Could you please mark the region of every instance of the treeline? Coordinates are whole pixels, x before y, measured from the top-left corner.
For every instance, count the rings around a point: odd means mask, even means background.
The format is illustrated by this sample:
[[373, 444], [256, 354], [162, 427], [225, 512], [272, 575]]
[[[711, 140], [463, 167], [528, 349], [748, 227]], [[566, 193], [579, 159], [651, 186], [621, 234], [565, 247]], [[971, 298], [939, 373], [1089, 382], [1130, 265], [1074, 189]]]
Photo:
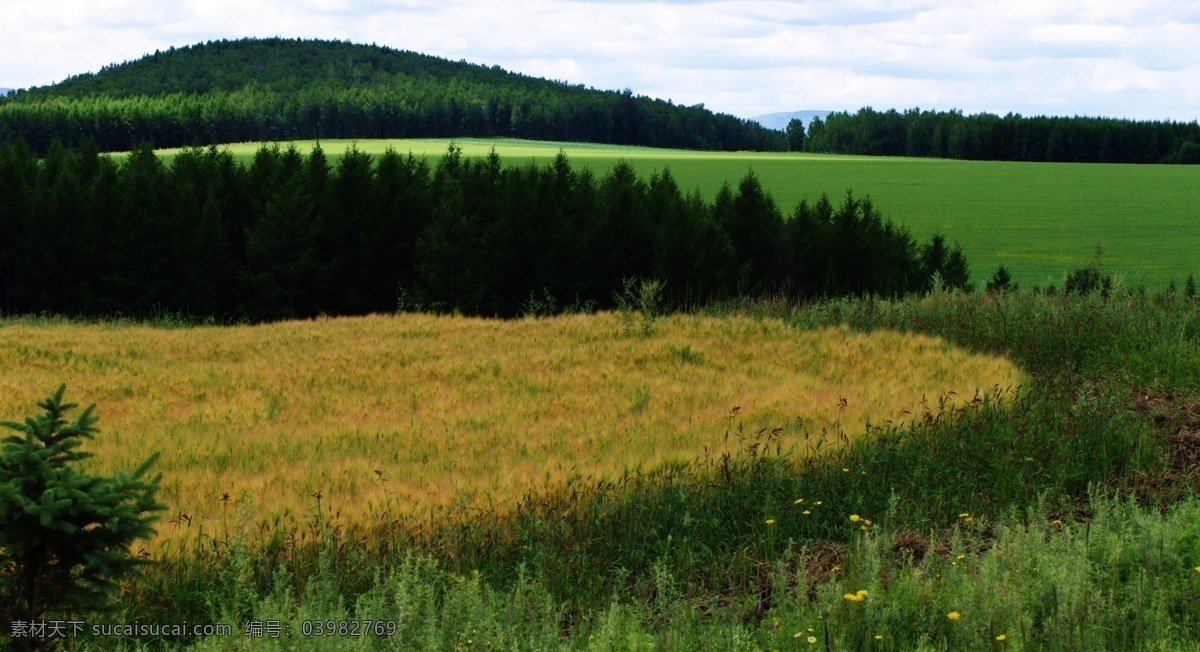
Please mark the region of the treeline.
[[701, 105], [685, 106], [624, 92], [594, 90], [482, 66], [382, 47], [321, 40], [246, 39], [211, 42], [160, 52], [47, 87], [25, 90], [0, 100], [0, 140], [23, 138], [37, 152], [44, 154], [55, 139], [72, 146], [90, 138], [102, 151], [125, 151], [145, 140], [161, 147], [300, 139], [442, 137], [500, 137], [721, 150], [783, 150], [784, 135], [751, 121], [709, 111]]
[[546, 166], [505, 167], [496, 154], [480, 159], [464, 158], [454, 146], [435, 164], [391, 151], [374, 158], [353, 148], [332, 163], [319, 147], [307, 156], [293, 148], [263, 147], [246, 167], [216, 147], [186, 149], [167, 164], [146, 144], [122, 158], [104, 156], [88, 140], [76, 149], [54, 144], [42, 161], [23, 143], [0, 144], [0, 263], [5, 313], [148, 316], [165, 312], [249, 321], [395, 311], [399, 303], [484, 316], [521, 315], [532, 298], [555, 297], [559, 303], [609, 308], [626, 277], [665, 279], [668, 301], [679, 303], [772, 292], [792, 295], [899, 294], [930, 288], [935, 273], [948, 286], [965, 287], [969, 277], [962, 250], [948, 248], [941, 236], [920, 247], [906, 230], [884, 220], [872, 202], [847, 195], [837, 207], [824, 196], [814, 203], [802, 202], [786, 218], [752, 173], [706, 202], [697, 192], [683, 193], [667, 169], [645, 181], [623, 162], [602, 176], [572, 168], [563, 154]]
[[789, 137], [789, 148], [822, 153], [1017, 161], [1136, 163], [1200, 163], [1200, 124], [1083, 117], [1027, 117], [1011, 114], [1002, 117], [986, 113], [965, 116], [960, 112], [935, 112], [918, 110], [878, 112], [864, 107], [854, 114], [844, 112], [830, 114], [825, 120], [813, 119], [804, 138]]

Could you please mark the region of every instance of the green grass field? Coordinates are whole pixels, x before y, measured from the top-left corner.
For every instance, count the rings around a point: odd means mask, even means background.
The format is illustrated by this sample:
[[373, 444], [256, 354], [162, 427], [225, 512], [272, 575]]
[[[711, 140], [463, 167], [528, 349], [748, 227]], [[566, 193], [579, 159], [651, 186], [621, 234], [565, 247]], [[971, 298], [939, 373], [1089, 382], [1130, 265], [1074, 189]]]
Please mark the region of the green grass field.
[[[1164, 284], [1200, 270], [1200, 167], [991, 162], [800, 154], [704, 152], [570, 143], [457, 139], [466, 155], [485, 155], [493, 146], [508, 165], [550, 161], [561, 148], [577, 166], [588, 166], [601, 174], [622, 158], [646, 175], [668, 166], [685, 190], [697, 188], [710, 199], [726, 180], [733, 184], [752, 169], [786, 212], [803, 198], [814, 200], [824, 191], [836, 200], [850, 188], [858, 196], [869, 195], [889, 218], [906, 225], [920, 241], [939, 231], [962, 244], [972, 268], [972, 280], [980, 285], [1003, 263], [1019, 284], [1060, 284], [1066, 271], [1085, 265], [1101, 243], [1106, 270], [1120, 274], [1126, 284]], [[444, 153], [450, 140], [355, 140], [360, 150], [379, 154], [389, 147], [436, 159]], [[248, 163], [259, 144], [229, 145], [236, 157]], [[352, 141], [322, 141], [322, 146], [330, 157], [341, 154]], [[311, 147], [312, 141], [297, 143], [304, 151]]]

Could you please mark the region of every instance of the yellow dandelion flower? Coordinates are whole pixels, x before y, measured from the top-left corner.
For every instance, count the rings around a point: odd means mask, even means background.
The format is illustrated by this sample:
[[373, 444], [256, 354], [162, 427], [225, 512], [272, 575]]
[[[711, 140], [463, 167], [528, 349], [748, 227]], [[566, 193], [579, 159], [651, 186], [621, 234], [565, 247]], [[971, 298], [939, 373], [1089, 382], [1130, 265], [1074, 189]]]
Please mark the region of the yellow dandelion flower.
[[836, 565], [832, 567], [831, 572], [837, 572], [841, 570], [841, 567], [838, 565]]
[[809, 510], [805, 510], [801, 513], [804, 515], [808, 515], [811, 514], [811, 511]]
[[969, 517], [971, 515], [968, 513], [963, 513], [959, 514], [959, 516], [960, 519], [965, 519]]
[[798, 499], [793, 503], [798, 505], [803, 503], [804, 501], [803, 497], [802, 499]]
[[969, 517], [968, 515], [968, 517], [964, 519], [964, 523], [969, 523], [973, 521], [973, 517]]
[[1007, 637], [1005, 634], [1001, 634], [996, 637], [996, 640], [1001, 642], [1006, 641]]
[[860, 525], [860, 530], [864, 530], [863, 531], [867, 530], [867, 526], [866, 525], [862, 525], [861, 527]]
[[822, 501], [817, 501], [816, 500], [815, 505], [818, 506], [822, 505]]
[[860, 516], [856, 514], [852, 514], [849, 518], [851, 522], [855, 522], [856, 523], [860, 521], [861, 520]]
[[799, 638], [803, 636], [802, 632], [796, 632], [794, 636], [794, 638]]
[[810, 644], [814, 644], [818, 641], [817, 640], [815, 636], [808, 636], [807, 641]]
[[871, 526], [873, 522], [868, 519], [863, 519], [863, 522], [866, 524], [864, 525]]
[[1199, 566], [1194, 569], [1198, 572], [1200, 572], [1200, 566]]
[[947, 614], [947, 618], [951, 621], [958, 621], [960, 618], [960, 613], [956, 611], [952, 611]]
[[768, 525], [772, 525], [775, 523], [775, 519], [768, 519], [764, 522]]
[[880, 635], [875, 635], [875, 640], [882, 640], [884, 636]]
[[1053, 526], [1054, 525], [1061, 525], [1063, 521], [1056, 519], [1052, 521]]
[[848, 473], [850, 469], [848, 468], [844, 468], [842, 469], [844, 473]]
[[864, 589], [856, 592], [859, 596], [864, 596], [868, 595], [868, 591]]
[[811, 628], [807, 628], [807, 630], [810, 634], [811, 633], [814, 631], [813, 628], [809, 627]]
[[957, 559], [960, 560], [964, 559], [966, 556], [965, 554], [961, 554], [957, 556]]

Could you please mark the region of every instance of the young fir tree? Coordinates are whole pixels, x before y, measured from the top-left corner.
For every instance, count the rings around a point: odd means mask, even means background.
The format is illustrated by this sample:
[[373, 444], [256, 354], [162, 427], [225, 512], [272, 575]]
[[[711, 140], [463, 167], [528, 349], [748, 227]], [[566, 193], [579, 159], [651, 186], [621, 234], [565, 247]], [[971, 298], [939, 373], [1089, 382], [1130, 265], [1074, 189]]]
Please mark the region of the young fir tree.
[[[76, 614], [109, 609], [108, 597], [119, 579], [149, 561], [130, 554], [129, 547], [135, 540], [152, 536], [157, 513], [167, 507], [155, 500], [160, 475], [148, 480], [145, 475], [157, 456], [153, 455], [132, 473], [121, 472], [109, 478], [83, 473], [72, 465], [92, 455], [78, 450], [84, 439], [92, 439], [97, 432], [93, 404], [69, 424], [64, 415], [77, 404], [63, 402], [64, 384], [51, 396], [38, 404], [45, 412], [22, 423], [4, 422], [0, 425], [19, 432], [0, 443], [0, 623], [31, 623], [51, 614]], [[18, 649], [38, 649], [38, 639], [13, 637], [12, 644]]]

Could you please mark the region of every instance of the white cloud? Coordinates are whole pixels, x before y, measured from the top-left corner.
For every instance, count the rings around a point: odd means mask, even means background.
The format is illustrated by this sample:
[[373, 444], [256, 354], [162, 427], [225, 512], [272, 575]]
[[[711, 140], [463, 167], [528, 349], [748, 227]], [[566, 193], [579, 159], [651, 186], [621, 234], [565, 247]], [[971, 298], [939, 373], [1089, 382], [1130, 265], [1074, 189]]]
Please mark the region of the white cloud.
[[1196, 89], [1200, 87], [1200, 1], [1013, 0], [1009, 2], [909, 0], [780, 1], [776, 0], [675, 1], [425, 0], [181, 0], [173, 3], [150, 0], [7, 0], [0, 7], [0, 87], [44, 84], [160, 49], [204, 40], [250, 36], [320, 37], [379, 43], [602, 88], [631, 88], [636, 92], [742, 115], [808, 108], [906, 107], [1100, 115], [1192, 120], [1200, 118]]

